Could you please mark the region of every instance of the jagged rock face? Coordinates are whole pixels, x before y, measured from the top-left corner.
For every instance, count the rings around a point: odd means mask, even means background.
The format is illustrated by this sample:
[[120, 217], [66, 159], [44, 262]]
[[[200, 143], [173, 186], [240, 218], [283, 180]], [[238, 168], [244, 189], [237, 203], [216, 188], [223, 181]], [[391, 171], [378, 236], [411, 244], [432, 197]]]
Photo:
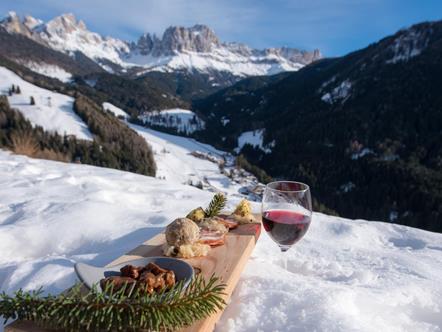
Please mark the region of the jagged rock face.
[[[149, 67], [153, 70], [172, 71], [179, 69], [195, 70], [208, 73], [216, 71], [226, 71], [238, 76], [261, 75], [275, 74], [282, 71], [296, 70], [322, 57], [318, 49], [311, 52], [286, 47], [263, 49], [264, 50], [253, 49], [244, 44], [238, 43], [222, 43], [211, 29], [203, 25], [196, 25], [190, 28], [178, 27], [168, 27], [160, 40], [155, 35], [145, 34], [135, 43], [131, 44], [131, 53], [126, 56], [128, 61]], [[164, 57], [169, 59], [164, 61], [152, 61]]]
[[304, 64], [308, 64], [323, 57], [318, 49], [311, 52], [296, 49], [292, 48], [283, 47], [281, 48], [271, 48], [263, 50], [267, 54], [271, 54], [275, 55], [280, 56], [290, 61], [294, 62], [298, 62]]
[[224, 49], [236, 54], [247, 57], [253, 56], [264, 57], [271, 55], [281, 57], [289, 61], [296, 62], [303, 64], [308, 64], [323, 57], [318, 49], [312, 52], [302, 51], [297, 49], [284, 47], [280, 48], [270, 48], [262, 50], [252, 49], [246, 45], [241, 43], [221, 43], [213, 30], [204, 25], [196, 25], [190, 28], [178, 27], [169, 27], [163, 34], [162, 39], [158, 39], [155, 35], [145, 34], [139, 38], [138, 43], [130, 45], [132, 50], [142, 55], [151, 55], [155, 57], [172, 55], [183, 52], [209, 53], [219, 49]]
[[134, 43], [131, 44], [131, 49], [138, 49], [139, 53], [142, 55], [147, 55], [152, 51], [154, 44], [154, 40], [152, 36], [148, 33], [146, 33], [141, 36], [136, 44]]
[[207, 53], [212, 51], [215, 47], [219, 47], [220, 43], [214, 32], [206, 26], [202, 25], [196, 25], [190, 28], [178, 27], [170, 27], [166, 29], [161, 40], [154, 35], [147, 33], [141, 36], [136, 44], [131, 45], [132, 50], [136, 51], [142, 55], [146, 55], [150, 54], [157, 57], [165, 55], [168, 56], [185, 51]]
[[180, 52], [184, 51], [201, 52], [206, 53], [212, 51], [214, 47], [218, 47], [220, 43], [213, 31], [206, 26], [202, 25], [196, 25], [192, 28], [176, 27], [170, 27], [164, 32], [162, 40], [162, 48], [164, 52], [172, 52], [176, 51]]
[[20, 18], [18, 16], [15, 12], [9, 12], [7, 17], [3, 20], [1, 21], [1, 25], [10, 33], [22, 34], [28, 36], [26, 37], [31, 37], [31, 32], [27, 26], [21, 22]]
[[77, 21], [73, 14], [65, 14], [55, 18], [47, 23], [44, 29], [45, 33], [52, 35], [56, 35], [61, 38], [66, 37], [76, 31], [85, 31], [87, 30], [86, 26], [83, 21]]
[[52, 47], [62, 51], [81, 51], [92, 59], [107, 59], [116, 63], [121, 63], [120, 57], [121, 53], [129, 52], [128, 44], [120, 40], [108, 37], [104, 38], [99, 34], [88, 31], [84, 22], [76, 19], [73, 14], [65, 14], [55, 18], [33, 32], [48, 43]]

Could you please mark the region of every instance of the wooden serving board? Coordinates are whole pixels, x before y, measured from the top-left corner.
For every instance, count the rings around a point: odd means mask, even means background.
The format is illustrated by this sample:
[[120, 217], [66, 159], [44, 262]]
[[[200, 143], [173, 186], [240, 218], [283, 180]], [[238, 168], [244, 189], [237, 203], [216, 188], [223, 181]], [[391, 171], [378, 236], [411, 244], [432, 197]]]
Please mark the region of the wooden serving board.
[[[225, 300], [227, 303], [240, 277], [242, 271], [254, 248], [261, 231], [261, 223], [241, 225], [227, 234], [225, 244], [222, 246], [212, 248], [206, 257], [186, 259], [196, 270], [201, 270], [202, 275], [207, 279], [214, 274], [222, 280], [220, 281], [226, 284], [225, 294]], [[162, 247], [165, 242], [165, 238], [164, 233], [160, 233], [129, 252], [108, 264], [110, 266], [122, 263], [142, 257], [162, 256]], [[183, 330], [183, 332], [209, 332], [214, 330], [215, 326], [223, 311], [220, 311], [215, 314]], [[51, 331], [52, 330], [42, 329], [31, 322], [23, 321], [17, 321], [5, 327], [5, 332], [22, 332], [26, 331], [39, 332]], [[257, 220], [260, 220], [260, 216], [256, 215]]]

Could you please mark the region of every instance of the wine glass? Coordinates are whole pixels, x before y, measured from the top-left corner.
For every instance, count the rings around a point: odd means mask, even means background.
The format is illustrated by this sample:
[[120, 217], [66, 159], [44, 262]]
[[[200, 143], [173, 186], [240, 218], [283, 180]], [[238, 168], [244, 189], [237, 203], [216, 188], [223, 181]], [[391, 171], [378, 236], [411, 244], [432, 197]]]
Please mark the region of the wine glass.
[[[308, 229], [311, 221], [312, 211], [311, 195], [309, 186], [303, 183], [291, 181], [276, 181], [267, 184], [263, 193], [262, 206], [262, 217], [263, 227], [269, 235], [278, 245], [283, 253], [289, 249], [304, 236]], [[287, 270], [285, 254], [283, 257], [284, 266]]]

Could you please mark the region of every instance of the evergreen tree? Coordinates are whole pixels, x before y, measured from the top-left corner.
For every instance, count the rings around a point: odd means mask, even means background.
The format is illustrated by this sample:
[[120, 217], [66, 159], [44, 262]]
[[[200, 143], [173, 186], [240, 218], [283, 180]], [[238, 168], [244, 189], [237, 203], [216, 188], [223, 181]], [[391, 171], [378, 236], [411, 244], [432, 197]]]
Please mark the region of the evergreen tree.
[[35, 105], [35, 100], [33, 96], [31, 96], [30, 99], [30, 105]]
[[21, 90], [19, 86], [17, 85], [15, 92], [17, 94], [21, 94]]

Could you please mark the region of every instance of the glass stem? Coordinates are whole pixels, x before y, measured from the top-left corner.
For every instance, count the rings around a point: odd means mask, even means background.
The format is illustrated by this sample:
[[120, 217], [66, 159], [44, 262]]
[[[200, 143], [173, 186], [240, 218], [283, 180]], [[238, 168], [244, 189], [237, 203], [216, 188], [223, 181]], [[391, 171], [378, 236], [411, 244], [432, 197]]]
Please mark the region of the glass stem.
[[281, 248], [281, 254], [283, 266], [284, 269], [287, 270], [287, 254], [284, 253], [290, 248], [282, 247]]

